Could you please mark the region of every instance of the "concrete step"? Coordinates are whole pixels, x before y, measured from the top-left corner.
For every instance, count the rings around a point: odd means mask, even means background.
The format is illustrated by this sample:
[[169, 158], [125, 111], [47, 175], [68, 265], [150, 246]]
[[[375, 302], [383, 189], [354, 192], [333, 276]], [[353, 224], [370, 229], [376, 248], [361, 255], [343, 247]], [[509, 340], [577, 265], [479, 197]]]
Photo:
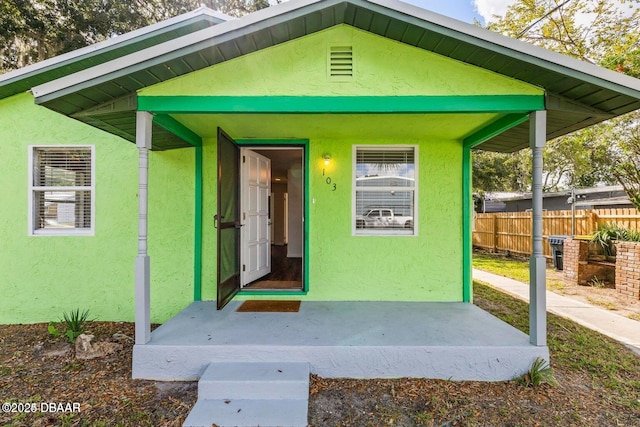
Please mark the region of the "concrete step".
[[199, 399], [182, 426], [184, 427], [210, 427], [214, 425], [220, 427], [304, 427], [308, 425], [307, 419], [308, 409], [308, 399], [279, 399], [275, 400], [265, 399], [241, 399], [219, 400]]
[[309, 363], [302, 362], [213, 362], [207, 368], [201, 377], [198, 384], [198, 396], [207, 399], [299, 399], [303, 396], [308, 396], [309, 384]]
[[198, 400], [182, 426], [187, 427], [206, 426], [233, 427], [307, 427], [309, 384], [309, 364], [300, 362], [212, 362], [203, 373], [198, 385]]

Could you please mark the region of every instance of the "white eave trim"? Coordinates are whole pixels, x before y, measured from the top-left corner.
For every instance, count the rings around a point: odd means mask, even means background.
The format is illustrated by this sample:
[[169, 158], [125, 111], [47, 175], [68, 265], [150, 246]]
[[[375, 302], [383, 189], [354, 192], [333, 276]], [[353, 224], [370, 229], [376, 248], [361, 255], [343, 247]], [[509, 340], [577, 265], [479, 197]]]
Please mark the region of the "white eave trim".
[[[33, 93], [39, 103], [108, 81], [175, 58], [187, 53], [238, 37], [237, 32], [244, 30], [253, 32], [268, 26], [281, 24], [301, 15], [313, 13], [313, 5], [319, 10], [343, 4], [343, 0], [293, 0], [266, 8], [238, 19], [222, 23], [73, 74], [33, 88]], [[394, 0], [348, 0], [349, 3], [383, 13], [412, 24], [438, 32], [446, 36], [503, 54], [525, 63], [536, 65], [566, 75], [570, 71], [579, 75], [570, 76], [615, 92], [640, 99], [640, 80], [511, 38], [410, 5]]]
[[5, 85], [51, 69], [57, 68], [73, 62], [84, 57], [92, 57], [141, 40], [151, 37], [168, 30], [172, 27], [180, 24], [184, 24], [193, 19], [205, 15], [220, 21], [222, 23], [236, 18], [231, 17], [203, 6], [201, 6], [193, 11], [185, 13], [169, 19], [93, 44], [25, 67], [0, 75], [0, 85]]
[[[485, 43], [504, 48], [511, 52], [500, 52], [506, 54], [510, 54], [515, 59], [541, 66], [557, 72], [563, 71], [551, 66], [554, 65], [577, 72], [636, 91], [640, 99], [640, 80], [620, 73], [543, 48], [467, 23], [422, 9], [422, 8], [393, 0], [364, 0], [372, 3], [408, 15], [407, 22], [411, 22], [411, 16], [443, 28], [442, 34], [460, 33], [454, 38], [466, 41], [479, 46], [486, 47]], [[530, 59], [545, 61], [543, 63], [538, 63]], [[470, 38], [476, 39], [481, 43], [475, 43]]]
[[[32, 88], [32, 92], [38, 103], [45, 102], [50, 98], [54, 98], [106, 81], [104, 77], [109, 76], [109, 80], [155, 65], [180, 56], [185, 52], [196, 50], [225, 41], [224, 35], [232, 39], [234, 32], [249, 27], [254, 31], [265, 21], [299, 10], [316, 3], [324, 3], [341, 4], [342, 0], [301, 0], [299, 1], [290, 1], [266, 8], [240, 18], [222, 23], [166, 42], [113, 60]], [[201, 42], [204, 46], [199, 46]]]

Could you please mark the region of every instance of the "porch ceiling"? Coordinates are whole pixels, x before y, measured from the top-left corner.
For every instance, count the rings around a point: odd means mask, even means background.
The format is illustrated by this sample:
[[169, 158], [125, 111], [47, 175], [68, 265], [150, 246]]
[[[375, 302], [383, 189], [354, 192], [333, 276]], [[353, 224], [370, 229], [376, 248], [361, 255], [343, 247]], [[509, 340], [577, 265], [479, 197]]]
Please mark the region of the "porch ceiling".
[[218, 125], [235, 138], [330, 138], [385, 139], [389, 138], [420, 139], [431, 138], [460, 140], [499, 118], [500, 114], [480, 114], [311, 114], [178, 114], [172, 116], [177, 120], [203, 138], [215, 138]]

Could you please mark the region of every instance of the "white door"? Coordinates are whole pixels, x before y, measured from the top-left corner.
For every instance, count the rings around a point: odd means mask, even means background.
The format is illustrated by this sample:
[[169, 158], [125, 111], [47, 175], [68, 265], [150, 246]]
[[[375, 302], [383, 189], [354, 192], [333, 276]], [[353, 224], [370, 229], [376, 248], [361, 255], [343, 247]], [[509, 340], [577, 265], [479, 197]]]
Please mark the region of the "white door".
[[271, 221], [269, 217], [269, 196], [271, 192], [271, 163], [269, 158], [248, 149], [242, 148], [241, 153], [242, 158], [241, 175], [241, 209], [242, 213], [241, 248], [242, 267], [241, 272], [241, 286], [243, 287], [248, 284], [271, 272], [270, 235]]

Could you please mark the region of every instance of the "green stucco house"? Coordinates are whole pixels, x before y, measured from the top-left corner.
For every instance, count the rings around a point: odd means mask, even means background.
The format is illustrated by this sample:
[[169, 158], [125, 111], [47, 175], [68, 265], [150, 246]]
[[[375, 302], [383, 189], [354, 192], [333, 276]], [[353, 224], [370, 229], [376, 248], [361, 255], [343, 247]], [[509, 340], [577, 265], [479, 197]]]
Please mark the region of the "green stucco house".
[[[466, 379], [506, 379], [525, 370], [537, 356], [547, 359], [541, 184], [542, 150], [547, 140], [640, 108], [640, 81], [393, 0], [292, 0], [234, 20], [205, 8], [0, 76], [0, 229], [2, 241], [0, 323], [44, 322], [59, 318], [63, 311], [79, 307], [104, 320], [136, 321], [134, 377], [194, 380], [211, 359], [284, 358], [309, 361], [314, 371], [325, 376], [425, 376]], [[471, 248], [471, 149], [511, 152], [530, 146], [534, 152], [534, 254], [531, 260], [531, 334], [526, 336], [472, 305]], [[299, 313], [237, 313], [243, 300], [301, 300]], [[164, 324], [151, 334], [150, 322]]]

